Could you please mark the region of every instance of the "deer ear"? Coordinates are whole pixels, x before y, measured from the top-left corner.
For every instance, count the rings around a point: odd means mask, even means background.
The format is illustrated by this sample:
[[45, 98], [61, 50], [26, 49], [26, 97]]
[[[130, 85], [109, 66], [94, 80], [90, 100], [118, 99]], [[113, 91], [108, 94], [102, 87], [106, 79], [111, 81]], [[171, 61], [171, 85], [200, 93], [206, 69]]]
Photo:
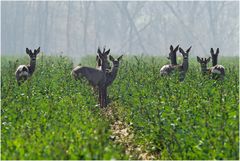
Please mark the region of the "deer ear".
[[179, 44], [174, 50], [174, 52], [178, 52], [177, 51], [179, 47]]
[[207, 63], [210, 61], [211, 57], [210, 56], [207, 60]]
[[201, 60], [200, 57], [197, 56], [197, 60], [200, 64]]
[[29, 56], [30, 52], [30, 51], [27, 47], [26, 49], [26, 52]]
[[179, 50], [183, 55], [185, 53], [181, 47], [180, 46]]
[[110, 54], [109, 57], [110, 61], [114, 61], [114, 59]]
[[36, 54], [38, 54], [40, 51], [40, 47], [36, 50]]
[[217, 56], [219, 53], [219, 48], [217, 48], [216, 53]]
[[99, 46], [97, 52], [99, 54], [101, 54], [101, 51]]
[[212, 47], [210, 51], [211, 55], [214, 55], [214, 51]]
[[192, 46], [190, 46], [189, 49], [187, 49], [186, 53], [189, 53], [191, 49]]
[[107, 56], [109, 54], [110, 50], [110, 49], [105, 52]]
[[173, 51], [173, 47], [174, 46], [170, 45], [170, 51]]
[[119, 56], [117, 60], [120, 61], [122, 59], [123, 55], [120, 56], [120, 58]]

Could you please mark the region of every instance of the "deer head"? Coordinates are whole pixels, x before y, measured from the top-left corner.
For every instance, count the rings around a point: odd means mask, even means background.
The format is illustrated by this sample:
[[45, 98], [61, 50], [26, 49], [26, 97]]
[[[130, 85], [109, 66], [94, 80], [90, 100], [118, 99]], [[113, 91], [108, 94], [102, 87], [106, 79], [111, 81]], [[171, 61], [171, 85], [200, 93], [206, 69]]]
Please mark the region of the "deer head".
[[217, 61], [219, 52], [219, 48], [216, 49], [216, 53], [214, 53], [214, 49], [212, 47], [210, 51], [212, 58], [212, 66], [213, 66], [217, 65]]
[[191, 49], [191, 45], [186, 51], [186, 53], [180, 46], [179, 50], [182, 55], [183, 55], [183, 59], [188, 59], [189, 53]]
[[189, 53], [191, 49], [191, 45], [186, 51], [186, 53], [180, 46], [179, 50], [183, 57], [183, 62], [181, 66], [182, 70], [186, 72], [188, 69], [188, 61]]
[[119, 67], [119, 63], [123, 56], [124, 55], [122, 55], [116, 59], [114, 59], [110, 54], [109, 57], [110, 61], [112, 61], [113, 65], [113, 69], [114, 67], [117, 68]]
[[201, 70], [204, 75], [208, 70], [207, 67], [207, 63], [210, 61], [211, 57], [207, 58], [209, 59], [205, 58], [201, 58], [197, 56], [197, 61], [199, 62], [201, 66]]
[[104, 68], [108, 70], [108, 69], [112, 69], [111, 68], [110, 64], [108, 60], [108, 56], [110, 52], [110, 49], [106, 51], [105, 50], [105, 46], [102, 53], [99, 47], [98, 48], [97, 52], [98, 54], [96, 57], [97, 65], [97, 69], [98, 67], [101, 71], [103, 69], [102, 66], [106, 67]]
[[34, 49], [34, 52], [31, 51], [33, 50], [26, 48], [26, 52], [29, 56], [32, 62], [33, 60], [35, 63], [36, 59], [36, 58], [40, 51], [40, 46], [38, 49]]

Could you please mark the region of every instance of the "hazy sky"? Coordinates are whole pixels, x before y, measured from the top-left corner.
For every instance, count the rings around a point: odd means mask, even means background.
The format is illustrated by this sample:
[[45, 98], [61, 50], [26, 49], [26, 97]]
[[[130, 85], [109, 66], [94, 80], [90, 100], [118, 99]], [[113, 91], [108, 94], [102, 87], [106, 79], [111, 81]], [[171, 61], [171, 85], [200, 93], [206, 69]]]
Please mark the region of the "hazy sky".
[[40, 46], [42, 51], [47, 54], [65, 54], [75, 57], [90, 54], [95, 54], [98, 46], [105, 46], [111, 49], [111, 53], [118, 54], [141, 54], [164, 55], [168, 54], [170, 45], [180, 45], [184, 50], [192, 45], [192, 55], [206, 56], [210, 54], [210, 47], [216, 48], [219, 47], [221, 55], [234, 56], [238, 55], [239, 47], [239, 1], [193, 1], [175, 2], [169, 1], [165, 2], [161, 1], [147, 2], [142, 1], [132, 2], [123, 1], [107, 2], [102, 1], [96, 2], [86, 2], [76, 1], [66, 2], [42, 1], [36, 2], [32, 1], [22, 2], [9, 2], [1, 2], [1, 54], [24, 54], [26, 48], [36, 48]]

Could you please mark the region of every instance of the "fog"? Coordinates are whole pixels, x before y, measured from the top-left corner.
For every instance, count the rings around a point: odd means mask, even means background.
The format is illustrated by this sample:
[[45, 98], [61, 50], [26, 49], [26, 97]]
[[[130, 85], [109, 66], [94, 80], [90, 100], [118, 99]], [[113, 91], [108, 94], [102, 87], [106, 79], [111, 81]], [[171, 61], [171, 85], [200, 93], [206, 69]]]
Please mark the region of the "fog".
[[6, 1], [1, 3], [1, 54], [8, 55], [13, 54], [24, 55], [26, 47], [33, 49], [40, 46], [42, 51], [48, 55], [53, 54], [58, 54], [67, 55], [73, 57], [78, 57], [96, 53], [98, 46], [103, 47], [110, 48], [113, 55], [126, 54], [130, 54], [134, 55], [138, 54], [153, 55], [168, 55], [171, 43], [174, 47], [179, 44], [184, 49], [192, 46], [191, 55], [210, 56], [210, 48], [220, 48], [220, 55], [225, 56], [237, 56], [239, 52], [239, 1], [184, 1], [186, 2], [162, 1], [147, 2], [141, 1], [132, 2], [124, 1], [94, 1], [72, 1], [66, 2], [62, 1], [40, 1], [36, 2], [32, 1], [20, 2]]

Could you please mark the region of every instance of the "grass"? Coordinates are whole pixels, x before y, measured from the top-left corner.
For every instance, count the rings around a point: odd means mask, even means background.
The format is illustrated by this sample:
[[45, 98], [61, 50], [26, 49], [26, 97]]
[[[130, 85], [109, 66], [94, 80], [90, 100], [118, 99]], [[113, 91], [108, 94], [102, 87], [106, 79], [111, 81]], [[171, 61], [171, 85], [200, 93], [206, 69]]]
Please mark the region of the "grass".
[[[226, 67], [225, 81], [212, 80], [201, 76], [200, 66], [195, 59], [190, 59], [190, 67], [184, 82], [179, 82], [177, 73], [165, 78], [159, 76], [159, 69], [168, 61], [159, 57], [149, 57], [140, 56], [136, 57], [124, 56], [117, 78], [108, 89], [109, 95], [115, 107], [117, 119], [130, 124], [134, 133], [134, 144], [140, 145], [144, 150], [160, 159], [239, 159], [239, 73], [238, 58], [222, 58], [220, 63]], [[1, 72], [1, 98], [2, 102], [1, 115], [1, 159], [130, 159], [139, 159], [129, 157], [124, 151], [124, 146], [114, 142], [109, 138], [112, 134], [110, 127], [112, 120], [102, 115], [102, 110], [96, 107], [97, 99], [87, 82], [80, 83], [73, 80], [70, 75], [73, 65], [69, 57], [59, 56], [47, 56], [39, 55], [36, 70], [32, 77], [20, 87], [16, 84], [14, 73], [16, 68], [19, 64], [28, 63], [28, 58], [2, 57]], [[94, 66], [94, 57], [87, 57], [82, 59], [81, 65]]]

